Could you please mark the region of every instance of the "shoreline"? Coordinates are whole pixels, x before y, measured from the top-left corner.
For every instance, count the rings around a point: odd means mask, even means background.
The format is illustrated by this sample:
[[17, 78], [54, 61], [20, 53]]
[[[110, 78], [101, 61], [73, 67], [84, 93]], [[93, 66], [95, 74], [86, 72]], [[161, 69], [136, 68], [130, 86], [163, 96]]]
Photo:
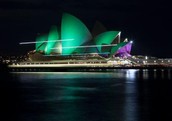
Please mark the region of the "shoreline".
[[126, 65], [127, 66], [121, 65], [117, 65], [101, 64], [55, 64], [57, 65], [51, 64], [41, 64], [43, 65], [39, 64], [41, 65], [8, 65], [8, 68], [10, 72], [23, 72], [21, 71], [28, 72], [56, 72], [77, 71], [113, 71], [115, 69], [172, 69], [172, 66], [162, 65], [143, 65], [139, 66], [135, 65], [130, 66]]

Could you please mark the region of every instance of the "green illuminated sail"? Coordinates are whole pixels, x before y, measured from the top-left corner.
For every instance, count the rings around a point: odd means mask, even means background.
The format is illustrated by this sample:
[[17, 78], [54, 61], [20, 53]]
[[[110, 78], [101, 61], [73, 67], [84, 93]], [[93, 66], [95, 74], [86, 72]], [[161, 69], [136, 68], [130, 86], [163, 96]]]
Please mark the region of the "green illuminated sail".
[[47, 45], [46, 42], [48, 38], [47, 35], [40, 35], [36, 37], [36, 42], [35, 46], [37, 53], [39, 51], [44, 52], [46, 45]]
[[[62, 18], [61, 33], [61, 38], [62, 40], [65, 39], [74, 39], [71, 41], [62, 41], [62, 48], [63, 46], [62, 50], [62, 54], [72, 54], [75, 50], [77, 47], [77, 46], [79, 46], [88, 41], [92, 39], [92, 37], [88, 29], [87, 28], [80, 20], [73, 16], [69, 14], [65, 13], [65, 15], [64, 13]], [[65, 48], [66, 47], [76, 47], [76, 48]]]
[[106, 46], [108, 45], [103, 43], [102, 45], [104, 46], [101, 47], [101, 51], [102, 53], [106, 52], [110, 52], [110, 51], [112, 47], [113, 46]]
[[52, 26], [48, 35], [41, 35], [36, 38], [36, 51], [45, 53], [47, 55], [53, 54], [53, 55], [57, 54], [64, 55], [78, 54], [91, 53], [110, 53], [109, 55], [110, 57], [117, 53], [118, 49], [119, 51], [129, 42], [125, 42], [125, 41], [120, 43], [120, 31], [106, 31], [106, 29], [101, 23], [97, 22], [96, 23], [93, 29], [92, 33], [93, 35], [89, 32], [88, 28], [77, 18], [69, 14], [65, 13], [62, 18], [61, 28], [61, 32], [59, 34], [56, 26]]
[[122, 42], [120, 43], [116, 45], [118, 46], [113, 46], [111, 49], [110, 57], [112, 57], [112, 55], [114, 55], [119, 49], [129, 43], [127, 42]]
[[[76, 54], [83, 53], [85, 52], [86, 48], [76, 48], [72, 53], [72, 54]], [[83, 46], [85, 45], [80, 45]]]
[[[102, 45], [102, 44], [106, 45], [107, 44], [108, 45], [112, 43], [113, 41], [120, 33], [119, 31], [109, 31], [105, 32], [101, 34], [100, 34], [97, 36], [96, 37], [94, 40], [97, 46], [98, 45]], [[99, 46], [97, 47], [99, 51], [100, 52], [101, 52], [101, 48], [103, 47]]]
[[[59, 34], [57, 30], [57, 27], [56, 26], [52, 26], [49, 33], [48, 38], [47, 46], [46, 46], [45, 50], [45, 54], [57, 53], [61, 53], [61, 41], [58, 39], [60, 39]], [[55, 48], [57, 49], [52, 49]]]

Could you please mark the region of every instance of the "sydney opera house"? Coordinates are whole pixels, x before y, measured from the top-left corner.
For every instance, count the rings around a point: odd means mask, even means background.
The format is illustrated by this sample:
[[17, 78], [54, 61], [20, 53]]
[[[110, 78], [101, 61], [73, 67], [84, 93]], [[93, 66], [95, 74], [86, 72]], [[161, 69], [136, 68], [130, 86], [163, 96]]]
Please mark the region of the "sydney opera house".
[[40, 35], [36, 37], [36, 42], [24, 42], [19, 44], [35, 44], [35, 50], [28, 52], [28, 56], [31, 61], [36, 61], [55, 60], [74, 59], [83, 59], [81, 58], [87, 59], [95, 57], [98, 59], [103, 59], [115, 57], [129, 57], [131, 49], [132, 44], [131, 40], [130, 42], [126, 39], [121, 40], [120, 36], [121, 32], [119, 31], [107, 31], [105, 27], [100, 23], [96, 22], [93, 28], [92, 32], [90, 32], [84, 23], [74, 16], [67, 13], [64, 13], [62, 17], [61, 24], [61, 28], [57, 28], [56, 26], [52, 26], [48, 34]]

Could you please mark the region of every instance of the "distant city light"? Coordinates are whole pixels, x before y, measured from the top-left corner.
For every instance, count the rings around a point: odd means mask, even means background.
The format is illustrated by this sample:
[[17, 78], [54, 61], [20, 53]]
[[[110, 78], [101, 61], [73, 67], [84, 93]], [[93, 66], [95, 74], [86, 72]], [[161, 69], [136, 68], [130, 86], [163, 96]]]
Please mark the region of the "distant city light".
[[71, 41], [75, 39], [64, 39], [62, 40], [52, 40], [44, 41], [40, 41], [34, 42], [36, 41], [32, 42], [21, 42], [19, 43], [20, 45], [25, 44], [32, 44], [39, 43], [50, 42], [63, 41]]

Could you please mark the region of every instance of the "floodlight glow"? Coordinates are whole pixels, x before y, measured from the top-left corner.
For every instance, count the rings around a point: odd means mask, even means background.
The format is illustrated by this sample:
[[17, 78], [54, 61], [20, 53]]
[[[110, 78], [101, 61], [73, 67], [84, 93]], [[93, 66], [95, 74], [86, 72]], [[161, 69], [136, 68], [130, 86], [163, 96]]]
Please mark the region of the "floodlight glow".
[[[81, 46], [75, 46], [63, 47], [62, 49], [76, 48], [85, 48], [98, 47], [107, 46], [108, 47], [117, 46], [117, 44], [112, 44], [110, 45], [95, 45]], [[58, 48], [50, 48], [53, 49], [60, 49]]]
[[29, 42], [21, 42], [19, 43], [20, 45], [29, 44], [42, 43], [46, 42], [44, 43], [48, 42], [52, 42], [63, 41], [71, 41], [75, 39], [67, 39], [59, 40], [61, 39], [57, 40], [53, 40], [45, 41], [38, 42], [40, 41], [36, 42], [35, 41], [31, 42], [33, 41]]
[[133, 42], [134, 41], [130, 41], [131, 45]]

